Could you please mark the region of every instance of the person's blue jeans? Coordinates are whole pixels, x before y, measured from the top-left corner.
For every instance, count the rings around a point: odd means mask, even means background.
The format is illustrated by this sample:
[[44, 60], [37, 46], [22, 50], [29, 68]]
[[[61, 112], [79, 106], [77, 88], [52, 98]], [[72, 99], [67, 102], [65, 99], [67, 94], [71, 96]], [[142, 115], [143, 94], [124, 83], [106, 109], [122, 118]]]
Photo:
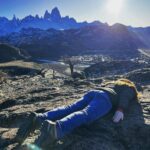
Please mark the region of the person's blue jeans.
[[72, 131], [74, 129], [84, 124], [88, 124], [94, 121], [108, 113], [111, 110], [112, 106], [112, 105], [106, 92], [105, 92], [101, 90], [92, 90], [94, 91], [90, 91], [83, 96], [80, 100], [70, 105], [64, 107], [60, 107], [47, 112], [42, 114], [42, 119], [47, 120], [45, 119], [49, 120], [56, 121], [57, 133], [58, 138], [61, 138]]

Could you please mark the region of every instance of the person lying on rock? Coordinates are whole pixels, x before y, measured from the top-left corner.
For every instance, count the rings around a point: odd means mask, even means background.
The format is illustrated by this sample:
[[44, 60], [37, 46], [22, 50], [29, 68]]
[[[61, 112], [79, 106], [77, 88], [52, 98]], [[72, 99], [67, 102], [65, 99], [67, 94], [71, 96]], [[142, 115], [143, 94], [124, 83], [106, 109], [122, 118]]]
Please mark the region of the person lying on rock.
[[47, 112], [38, 114], [36, 113], [32, 113], [29, 117], [30, 123], [26, 126], [28, 127], [23, 127], [18, 130], [18, 134], [17, 134], [21, 142], [28, 136], [31, 131], [33, 131], [42, 124], [40, 136], [36, 139], [34, 144], [35, 144], [40, 147], [43, 148], [54, 141], [62, 138], [66, 135], [70, 133], [76, 128], [82, 125], [91, 123], [109, 113], [112, 109], [116, 109], [116, 111], [113, 117], [113, 122], [117, 123], [124, 119], [124, 113], [129, 106], [129, 102], [138, 98], [138, 93], [136, 87], [132, 81], [125, 79], [119, 79], [115, 81], [110, 82], [112, 83], [110, 87], [102, 87], [98, 90], [92, 90], [86, 93], [85, 94], [80, 100], [70, 105], [57, 108]]

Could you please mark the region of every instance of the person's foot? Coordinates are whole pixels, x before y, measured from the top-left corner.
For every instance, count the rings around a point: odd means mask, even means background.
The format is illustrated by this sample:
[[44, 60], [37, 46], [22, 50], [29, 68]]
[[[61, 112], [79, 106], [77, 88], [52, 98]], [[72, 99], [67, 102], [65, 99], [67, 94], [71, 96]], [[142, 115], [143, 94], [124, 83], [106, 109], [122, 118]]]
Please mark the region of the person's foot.
[[37, 116], [41, 115], [34, 112], [32, 113], [31, 113], [27, 119], [27, 122], [20, 127], [16, 135], [16, 138], [15, 138], [18, 143], [19, 141], [19, 144], [22, 144], [24, 140], [28, 137], [30, 133], [34, 132], [34, 130], [40, 128], [42, 123], [42, 120]]
[[38, 147], [45, 148], [46, 148], [53, 145], [56, 140], [57, 140], [57, 136], [56, 123], [49, 120], [45, 120], [47, 121], [44, 121], [41, 131], [41, 132], [40, 136], [36, 139], [34, 144], [38, 146]]

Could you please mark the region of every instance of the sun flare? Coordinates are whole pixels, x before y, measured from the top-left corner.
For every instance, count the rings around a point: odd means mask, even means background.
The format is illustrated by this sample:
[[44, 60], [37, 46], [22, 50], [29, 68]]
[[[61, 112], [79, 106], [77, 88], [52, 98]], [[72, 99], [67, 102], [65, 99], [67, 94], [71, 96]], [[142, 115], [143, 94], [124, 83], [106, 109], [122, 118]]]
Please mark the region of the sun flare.
[[106, 8], [107, 12], [113, 15], [118, 16], [120, 12], [123, 5], [123, 1], [125, 0], [108, 0], [106, 6]]

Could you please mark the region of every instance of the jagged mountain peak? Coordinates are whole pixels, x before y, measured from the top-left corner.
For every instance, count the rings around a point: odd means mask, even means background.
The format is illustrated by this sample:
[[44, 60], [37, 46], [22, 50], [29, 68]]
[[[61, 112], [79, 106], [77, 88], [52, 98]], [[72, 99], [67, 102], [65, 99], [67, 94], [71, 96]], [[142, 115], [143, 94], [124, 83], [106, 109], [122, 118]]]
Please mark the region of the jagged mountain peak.
[[40, 18], [38, 14], [36, 14], [35, 17], [37, 19], [39, 19]]
[[31, 14], [21, 19], [18, 19], [14, 14], [14, 17], [10, 20], [4, 17], [0, 17], [0, 25], [1, 29], [0, 36], [6, 35], [11, 33], [13, 32], [17, 32], [24, 28], [37, 28], [46, 30], [50, 28], [56, 29], [58, 30], [62, 30], [69, 29], [74, 28], [72, 29], [79, 28], [85, 26], [90, 25], [90, 26], [94, 24], [95, 23], [81, 22], [77, 22], [74, 18], [67, 16], [65, 17], [61, 16], [59, 9], [56, 7], [54, 7], [51, 11], [51, 12], [48, 10], [46, 10], [43, 17], [39, 17], [38, 15], [34, 16], [31, 15]]
[[18, 19], [16, 17], [14, 13], [12, 20], [14, 21]]
[[31, 15], [30, 15], [26, 16], [26, 17], [21, 20], [23, 21], [31, 21], [35, 19], [35, 17]]
[[48, 10], [46, 10], [44, 15], [44, 19], [49, 19], [50, 17], [50, 12], [49, 14]]
[[58, 8], [59, 7], [54, 7], [51, 12], [52, 13], [59, 13], [60, 15], [60, 12]]
[[11, 25], [10, 24], [11, 28], [15, 27], [13, 28], [17, 28], [17, 27], [19, 23], [20, 22], [18, 18], [17, 19], [15, 15], [14, 14], [12, 20], [10, 20], [10, 23]]
[[54, 7], [51, 12], [51, 19], [55, 21], [59, 21], [61, 19], [61, 15], [59, 9], [56, 7]]

